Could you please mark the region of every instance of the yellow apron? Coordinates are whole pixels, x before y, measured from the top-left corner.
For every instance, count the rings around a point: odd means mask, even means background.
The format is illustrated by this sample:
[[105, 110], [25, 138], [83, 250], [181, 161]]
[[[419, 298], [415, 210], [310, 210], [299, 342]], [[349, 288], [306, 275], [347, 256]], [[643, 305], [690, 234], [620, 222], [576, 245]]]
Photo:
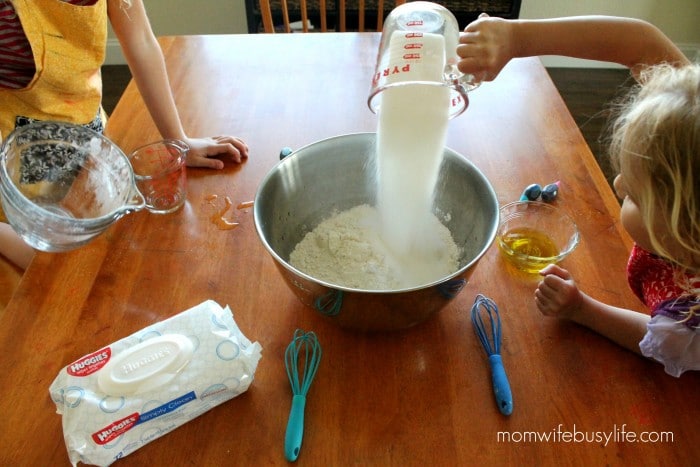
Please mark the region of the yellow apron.
[[[74, 6], [59, 0], [13, 0], [13, 4], [32, 49], [36, 70], [34, 77], [26, 88], [17, 90], [11, 89], [0, 89], [0, 135], [6, 137], [15, 127], [29, 123], [34, 120], [53, 120], [85, 125], [97, 131], [103, 130], [106, 117], [101, 109], [102, 87], [100, 68], [104, 61], [107, 36], [107, 0], [98, 0], [96, 4], [89, 6]], [[5, 221], [4, 216], [0, 209], [0, 220]]]

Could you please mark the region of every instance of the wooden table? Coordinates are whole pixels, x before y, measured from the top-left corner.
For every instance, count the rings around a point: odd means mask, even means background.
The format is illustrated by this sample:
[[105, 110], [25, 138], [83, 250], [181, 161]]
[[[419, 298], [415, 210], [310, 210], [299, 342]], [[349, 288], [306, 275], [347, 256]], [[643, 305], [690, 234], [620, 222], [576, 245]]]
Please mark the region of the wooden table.
[[[376, 130], [376, 118], [365, 105], [379, 40], [378, 34], [334, 34], [165, 37], [161, 40], [184, 125], [191, 135], [236, 134], [249, 143], [251, 158], [242, 165], [229, 164], [223, 171], [189, 170], [189, 201], [180, 212], [162, 217], [143, 212], [125, 217], [85, 248], [62, 254], [38, 254], [0, 320], [0, 465], [68, 465], [61, 425], [47, 389], [60, 369], [79, 357], [208, 299], [230, 306], [243, 333], [263, 346], [263, 356], [250, 390], [119, 461], [118, 465], [284, 465], [283, 442], [291, 395], [282, 357], [296, 327], [317, 332], [325, 353], [307, 401], [305, 438], [298, 465], [697, 465], [700, 449], [696, 439], [700, 374], [687, 374], [678, 379], [666, 375], [660, 365], [627, 352], [587, 329], [540, 315], [533, 305], [535, 281], [511, 273], [494, 246], [487, 252], [464, 291], [433, 319], [403, 332], [369, 335], [343, 330], [300, 304], [281, 279], [256, 234], [251, 209], [232, 213], [241, 224], [234, 230], [220, 230], [210, 219], [218, 208], [206, 200], [210, 193], [230, 197], [234, 204], [253, 199], [259, 182], [278, 160], [280, 147], [296, 148], [333, 135]], [[469, 110], [450, 123], [448, 145], [474, 162], [491, 179], [501, 204], [516, 199], [527, 184], [561, 180], [559, 204], [570, 211], [581, 229], [582, 243], [565, 262], [583, 289], [604, 301], [643, 310], [629, 291], [624, 272], [630, 241], [621, 231], [616, 200], [564, 104], [538, 59], [513, 60], [496, 80], [472, 92]], [[486, 357], [467, 314], [477, 292], [493, 298], [501, 309], [503, 324], [503, 358], [513, 390], [515, 410], [510, 418], [500, 414], [495, 405]], [[132, 82], [108, 124], [107, 134], [126, 151], [159, 137]]]

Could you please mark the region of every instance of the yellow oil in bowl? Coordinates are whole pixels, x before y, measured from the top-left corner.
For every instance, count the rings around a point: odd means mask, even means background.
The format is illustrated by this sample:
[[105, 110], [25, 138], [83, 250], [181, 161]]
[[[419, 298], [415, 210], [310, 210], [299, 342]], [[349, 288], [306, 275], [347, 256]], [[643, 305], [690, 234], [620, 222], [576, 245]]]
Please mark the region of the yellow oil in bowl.
[[531, 274], [536, 274], [546, 266], [557, 261], [560, 252], [552, 238], [543, 232], [527, 227], [515, 227], [501, 234], [498, 239], [501, 250], [508, 261], [519, 270]]

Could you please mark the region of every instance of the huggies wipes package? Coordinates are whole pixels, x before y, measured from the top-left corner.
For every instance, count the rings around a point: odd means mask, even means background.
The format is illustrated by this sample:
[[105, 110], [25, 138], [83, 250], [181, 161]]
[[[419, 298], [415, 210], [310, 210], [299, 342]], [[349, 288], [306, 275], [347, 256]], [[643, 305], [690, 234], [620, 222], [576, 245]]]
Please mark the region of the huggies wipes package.
[[51, 385], [50, 394], [62, 419], [64, 436], [70, 460], [74, 467], [78, 462], [105, 466], [162, 436], [216, 406], [246, 391], [251, 384], [262, 350], [259, 342], [251, 343], [238, 328], [228, 307], [223, 308], [213, 301], [206, 302], [163, 321], [156, 323], [110, 345], [80, 358], [63, 369]]

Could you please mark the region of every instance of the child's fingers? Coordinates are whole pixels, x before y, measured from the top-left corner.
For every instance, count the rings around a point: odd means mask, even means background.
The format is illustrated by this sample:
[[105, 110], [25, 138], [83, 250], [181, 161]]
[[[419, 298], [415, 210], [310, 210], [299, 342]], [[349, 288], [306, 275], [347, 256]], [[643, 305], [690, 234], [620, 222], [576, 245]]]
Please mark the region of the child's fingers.
[[[244, 158], [248, 157], [248, 151], [249, 149], [246, 143], [241, 139], [236, 137], [230, 136], [218, 136], [213, 138], [216, 142], [222, 145], [228, 144], [238, 152], [240, 156]], [[231, 151], [228, 147], [225, 152], [231, 153]]]
[[568, 271], [555, 264], [551, 264], [539, 271], [539, 275], [546, 277], [550, 275], [553, 275], [560, 278], [564, 280], [570, 280], [571, 276]]
[[209, 168], [218, 170], [224, 167], [223, 161], [202, 156], [190, 155], [187, 159], [187, 166], [192, 167]]
[[549, 316], [556, 315], [557, 304], [550, 299], [545, 296], [539, 288], [535, 292], [535, 296], [534, 300], [537, 308], [543, 315]]
[[554, 300], [558, 294], [561, 287], [561, 280], [555, 276], [548, 276], [540, 282], [536, 290], [536, 295], [542, 299], [550, 300]]

